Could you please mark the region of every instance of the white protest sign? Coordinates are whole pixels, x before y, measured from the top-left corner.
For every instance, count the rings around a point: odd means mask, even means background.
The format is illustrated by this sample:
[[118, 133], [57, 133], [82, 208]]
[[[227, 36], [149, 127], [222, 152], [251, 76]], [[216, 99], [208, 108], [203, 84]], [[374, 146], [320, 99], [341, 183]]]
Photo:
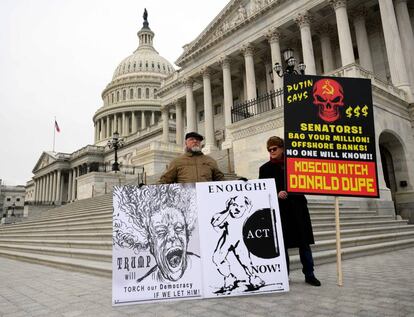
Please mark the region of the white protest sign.
[[261, 180], [221, 182], [197, 183], [197, 201], [203, 271], [203, 297], [209, 297], [243, 295], [289, 290], [281, 224], [274, 180], [262, 179]]
[[112, 291], [113, 305], [120, 305], [165, 300], [242, 295], [289, 290], [284, 251], [282, 232], [274, 180], [253, 180], [248, 182], [238, 181], [186, 184], [151, 185], [140, 188], [133, 186], [114, 187], [113, 242], [113, 287]]

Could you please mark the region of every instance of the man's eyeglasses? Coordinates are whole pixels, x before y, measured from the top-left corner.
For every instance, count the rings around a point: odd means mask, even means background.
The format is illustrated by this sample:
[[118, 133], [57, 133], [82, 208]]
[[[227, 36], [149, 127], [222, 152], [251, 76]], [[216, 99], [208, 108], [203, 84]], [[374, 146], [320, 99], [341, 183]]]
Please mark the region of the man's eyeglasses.
[[274, 152], [280, 147], [275, 146], [276, 147], [272, 147], [268, 148], [268, 152], [271, 152], [269, 153]]

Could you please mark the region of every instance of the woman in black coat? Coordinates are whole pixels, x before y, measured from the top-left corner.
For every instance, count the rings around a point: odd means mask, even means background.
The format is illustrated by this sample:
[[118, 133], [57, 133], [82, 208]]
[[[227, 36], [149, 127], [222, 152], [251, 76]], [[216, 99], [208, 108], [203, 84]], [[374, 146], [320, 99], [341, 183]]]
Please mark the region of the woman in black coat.
[[302, 272], [304, 273], [306, 282], [314, 286], [321, 286], [320, 282], [314, 275], [314, 264], [310, 244], [314, 244], [314, 240], [312, 228], [306, 197], [302, 194], [287, 193], [285, 183], [284, 146], [284, 140], [278, 137], [274, 136], [267, 141], [267, 149], [270, 155], [270, 160], [261, 166], [259, 170], [259, 178], [275, 178], [283, 232], [287, 266], [289, 272], [289, 261], [288, 248], [299, 248], [300, 259], [303, 267]]

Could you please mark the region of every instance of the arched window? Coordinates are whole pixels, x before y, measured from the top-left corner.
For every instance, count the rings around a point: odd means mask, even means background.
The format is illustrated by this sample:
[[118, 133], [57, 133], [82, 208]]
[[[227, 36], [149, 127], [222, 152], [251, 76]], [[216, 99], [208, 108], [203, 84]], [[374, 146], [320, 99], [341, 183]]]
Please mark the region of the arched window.
[[138, 88], [138, 99], [141, 99], [141, 88]]
[[130, 88], [130, 94], [129, 98], [132, 99], [133, 99], [133, 88]]
[[157, 99], [157, 94], [156, 96], [157, 90], [158, 89], [154, 89], [154, 99]]
[[146, 99], [149, 99], [149, 88], [146, 88]]
[[126, 91], [124, 88], [123, 93], [123, 100], [126, 100]]
[[117, 102], [119, 102], [120, 98], [120, 93], [121, 92], [117, 91]]
[[114, 93], [112, 93], [111, 96], [111, 103], [114, 103]]

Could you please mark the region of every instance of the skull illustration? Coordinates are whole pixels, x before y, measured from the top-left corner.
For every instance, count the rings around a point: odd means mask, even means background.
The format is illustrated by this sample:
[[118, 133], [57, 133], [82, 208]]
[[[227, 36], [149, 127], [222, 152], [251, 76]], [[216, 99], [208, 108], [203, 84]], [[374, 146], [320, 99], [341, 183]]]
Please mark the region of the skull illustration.
[[313, 92], [313, 97], [314, 99], [313, 104], [319, 107], [319, 117], [326, 122], [333, 122], [337, 120], [340, 116], [339, 107], [342, 107], [344, 105], [343, 100], [344, 99], [343, 90], [342, 86], [335, 80], [325, 78], [317, 81], [314, 85]]

